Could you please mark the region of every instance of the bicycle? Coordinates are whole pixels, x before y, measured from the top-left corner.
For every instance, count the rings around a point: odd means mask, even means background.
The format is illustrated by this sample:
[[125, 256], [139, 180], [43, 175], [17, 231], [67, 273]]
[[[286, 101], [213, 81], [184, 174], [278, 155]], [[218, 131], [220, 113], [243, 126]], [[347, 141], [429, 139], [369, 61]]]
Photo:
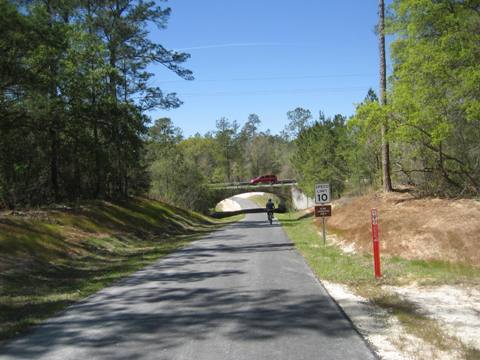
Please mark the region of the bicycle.
[[273, 212], [274, 214], [273, 210], [267, 210], [267, 214], [268, 220], [270, 224], [271, 226], [273, 222]]

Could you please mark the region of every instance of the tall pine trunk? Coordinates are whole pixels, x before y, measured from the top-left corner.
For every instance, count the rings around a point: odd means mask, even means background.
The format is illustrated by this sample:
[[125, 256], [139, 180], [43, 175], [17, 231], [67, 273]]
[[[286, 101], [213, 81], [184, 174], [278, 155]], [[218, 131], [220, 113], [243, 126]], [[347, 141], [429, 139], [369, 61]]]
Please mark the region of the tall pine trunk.
[[[49, 68], [49, 114], [51, 121], [49, 128], [50, 156], [50, 180], [55, 202], [59, 202], [59, 133], [58, 135], [59, 129], [58, 109], [56, 105], [57, 95], [57, 68], [56, 59], [52, 59]], [[54, 13], [49, 0], [46, 4], [49, 17], [48, 22], [50, 32], [54, 31], [53, 30]]]
[[56, 120], [51, 126], [49, 133], [50, 135], [50, 178], [55, 202], [59, 202], [59, 193], [58, 170], [58, 134], [56, 128]]
[[[379, 40], [380, 64], [380, 102], [383, 107], [387, 104], [386, 79], [386, 67], [385, 44], [385, 9], [384, 0], [379, 0], [379, 10], [378, 8], [379, 16], [378, 32]], [[381, 125], [381, 135], [382, 157], [383, 188], [385, 192], [392, 192], [392, 186], [390, 172], [389, 143], [387, 139], [388, 125], [385, 120]]]
[[94, 198], [103, 198], [104, 196], [103, 182], [101, 160], [100, 148], [98, 130], [98, 121], [95, 116], [94, 121], [94, 143], [95, 165], [95, 183]]

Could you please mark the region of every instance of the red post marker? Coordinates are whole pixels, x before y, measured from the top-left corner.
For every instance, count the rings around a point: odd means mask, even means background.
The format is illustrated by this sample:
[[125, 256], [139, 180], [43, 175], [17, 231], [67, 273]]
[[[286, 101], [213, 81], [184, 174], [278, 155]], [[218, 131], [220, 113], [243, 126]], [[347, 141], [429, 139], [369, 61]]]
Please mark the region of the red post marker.
[[381, 277], [380, 260], [379, 238], [378, 233], [378, 213], [377, 209], [373, 208], [371, 211], [372, 236], [373, 242], [374, 264], [374, 270], [376, 279]]

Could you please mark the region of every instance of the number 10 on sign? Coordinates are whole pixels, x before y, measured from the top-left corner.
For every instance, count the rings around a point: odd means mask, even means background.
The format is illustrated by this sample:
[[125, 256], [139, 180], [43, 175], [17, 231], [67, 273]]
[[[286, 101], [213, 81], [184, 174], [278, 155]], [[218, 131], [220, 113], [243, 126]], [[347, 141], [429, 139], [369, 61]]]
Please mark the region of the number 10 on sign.
[[320, 204], [329, 203], [330, 201], [330, 184], [326, 183], [322, 183], [324, 184], [316, 184], [315, 189], [315, 202], [316, 204]]

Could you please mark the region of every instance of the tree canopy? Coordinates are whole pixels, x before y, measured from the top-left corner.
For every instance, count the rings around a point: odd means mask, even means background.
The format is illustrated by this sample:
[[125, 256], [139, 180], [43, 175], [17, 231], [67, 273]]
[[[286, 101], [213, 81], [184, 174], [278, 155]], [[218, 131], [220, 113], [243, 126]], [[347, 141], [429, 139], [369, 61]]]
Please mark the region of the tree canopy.
[[65, 1], [11, 1], [0, 0], [0, 25], [2, 32], [0, 43], [0, 132], [0, 198], [4, 206], [13, 207], [17, 204], [39, 204], [57, 201], [72, 201], [80, 198], [119, 197], [145, 190], [145, 167], [143, 163], [143, 141], [149, 120], [144, 114], [148, 109], [177, 107], [182, 103], [174, 93], [165, 93], [160, 88], [151, 86], [149, 80], [153, 75], [147, 69], [150, 64], [157, 63], [187, 80], [193, 79], [192, 72], [181, 65], [190, 57], [184, 53], [169, 50], [149, 38], [147, 27], [149, 23], [165, 29], [171, 12], [170, 8], [139, 0]]
[[262, 129], [262, 119], [254, 112], [240, 122], [222, 117], [211, 132], [186, 138], [170, 118], [159, 118], [153, 124], [147, 114], [147, 110], [176, 108], [183, 102], [176, 95], [153, 85], [149, 65], [156, 64], [186, 80], [193, 80], [193, 73], [184, 66], [189, 54], [169, 50], [149, 37], [148, 28], [153, 25], [163, 30], [167, 25], [172, 9], [152, 1], [131, 0], [31, 1], [0, 1], [0, 202], [0, 207], [30, 206], [85, 199], [125, 197], [134, 194], [148, 194], [175, 204], [203, 210], [209, 183], [245, 181], [256, 176], [273, 173], [282, 178], [296, 178], [304, 191], [311, 195], [315, 182], [330, 182], [335, 196], [383, 188], [385, 181], [382, 174], [382, 145], [388, 144], [394, 188], [406, 186], [423, 194], [441, 196], [478, 196], [480, 188], [480, 3], [475, 0], [440, 0], [436, 1], [394, 0], [387, 11], [384, 34], [392, 36], [391, 53], [392, 72], [379, 98], [371, 88], [350, 119], [340, 114], [328, 118], [320, 111], [317, 119], [311, 109], [297, 107], [285, 113], [288, 124], [279, 136]]

